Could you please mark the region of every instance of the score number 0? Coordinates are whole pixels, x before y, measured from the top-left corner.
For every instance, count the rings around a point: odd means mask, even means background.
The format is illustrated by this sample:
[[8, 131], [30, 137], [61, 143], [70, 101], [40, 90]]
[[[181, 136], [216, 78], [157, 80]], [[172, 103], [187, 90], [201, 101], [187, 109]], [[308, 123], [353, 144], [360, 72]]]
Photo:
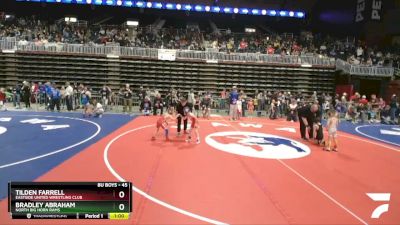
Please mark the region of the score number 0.
[[[124, 191], [120, 191], [118, 195], [119, 198], [123, 199], [125, 196], [125, 192]], [[122, 211], [125, 209], [125, 205], [122, 203], [120, 204], [119, 205], [119, 210]]]

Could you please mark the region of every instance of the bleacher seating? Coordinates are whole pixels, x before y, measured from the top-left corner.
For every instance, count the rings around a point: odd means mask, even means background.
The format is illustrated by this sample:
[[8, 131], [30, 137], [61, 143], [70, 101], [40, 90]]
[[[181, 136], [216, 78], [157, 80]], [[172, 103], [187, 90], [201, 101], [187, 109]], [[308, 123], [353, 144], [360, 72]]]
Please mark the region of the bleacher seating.
[[230, 89], [233, 85], [237, 85], [249, 95], [253, 95], [257, 90], [302, 92], [309, 95], [313, 91], [333, 93], [335, 67], [317, 67], [307, 68], [298, 66], [280, 65], [272, 65], [256, 63], [222, 62], [218, 64], [183, 60], [175, 61], [163, 61], [152, 59], [135, 58], [131, 57], [109, 58], [105, 56], [92, 56], [78, 54], [19, 52], [12, 54], [0, 54], [0, 86], [10, 87], [23, 80], [32, 81], [55, 81], [59, 86], [68, 81], [88, 85], [95, 90], [107, 83], [115, 92], [125, 83], [129, 83], [136, 91], [140, 86], [156, 88], [163, 94], [173, 86], [185, 92], [193, 88], [196, 92], [208, 90], [217, 95], [224, 88]]

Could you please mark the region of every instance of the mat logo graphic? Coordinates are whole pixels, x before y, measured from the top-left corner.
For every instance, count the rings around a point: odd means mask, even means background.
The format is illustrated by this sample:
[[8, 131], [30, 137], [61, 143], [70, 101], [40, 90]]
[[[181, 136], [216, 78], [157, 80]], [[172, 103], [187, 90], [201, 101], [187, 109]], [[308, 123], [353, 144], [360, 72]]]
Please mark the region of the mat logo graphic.
[[0, 135], [6, 132], [7, 130], [7, 128], [3, 127], [0, 126]]
[[400, 136], [400, 128], [392, 128], [392, 130], [381, 129], [380, 132], [381, 134], [388, 135], [393, 135]]
[[[52, 120], [44, 119], [32, 118], [34, 119], [21, 120], [20, 123], [25, 124], [33, 125], [42, 124], [41, 127], [43, 131], [54, 130], [69, 128], [71, 126], [68, 124], [47, 124], [50, 123], [57, 122], [56, 120]], [[0, 117], [0, 122], [7, 122], [6, 124], [10, 122], [11, 122], [12, 118], [10, 117]], [[7, 132], [7, 128], [2, 126], [0, 126], [0, 135], [5, 133]]]
[[[374, 201], [385, 202], [389, 202], [390, 200], [390, 193], [365, 193]], [[384, 213], [389, 211], [389, 204], [387, 203], [385, 204], [380, 205], [372, 212], [371, 217], [371, 218], [378, 219]]]
[[310, 154], [310, 150], [308, 146], [294, 140], [279, 136], [269, 134], [252, 132], [231, 131], [227, 132], [219, 132], [211, 134], [206, 137], [206, 143], [216, 149], [234, 154], [258, 158], [281, 159], [287, 159], [300, 158]]

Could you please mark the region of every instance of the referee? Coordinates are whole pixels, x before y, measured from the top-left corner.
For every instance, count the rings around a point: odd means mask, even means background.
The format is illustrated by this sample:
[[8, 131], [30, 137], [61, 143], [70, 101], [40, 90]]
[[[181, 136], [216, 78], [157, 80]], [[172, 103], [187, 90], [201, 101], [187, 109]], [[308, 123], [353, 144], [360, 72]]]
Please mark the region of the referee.
[[309, 134], [309, 138], [313, 138], [313, 128], [312, 130], [313, 123], [316, 119], [316, 112], [318, 112], [319, 108], [318, 104], [314, 104], [310, 105], [306, 105], [298, 109], [298, 114], [300, 126], [301, 138], [305, 140], [308, 140], [306, 136], [306, 130], [307, 130]]
[[[192, 112], [192, 107], [194, 106], [190, 103], [188, 103], [187, 99], [184, 97], [182, 97], [178, 103], [176, 107], [176, 109], [177, 113], [181, 115], [181, 116], [177, 118], [177, 133], [178, 137], [180, 135], [182, 118], [183, 117], [185, 116], [185, 110]], [[188, 120], [186, 119], [183, 120], [184, 126], [184, 132], [187, 133], [187, 124]]]

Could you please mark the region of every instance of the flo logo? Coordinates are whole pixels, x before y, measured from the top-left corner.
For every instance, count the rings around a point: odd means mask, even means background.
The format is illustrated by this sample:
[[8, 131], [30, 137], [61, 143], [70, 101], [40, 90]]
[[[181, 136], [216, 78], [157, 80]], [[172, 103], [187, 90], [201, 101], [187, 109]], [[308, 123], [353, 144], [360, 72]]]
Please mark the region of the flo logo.
[[380, 202], [384, 202], [385, 203], [380, 205], [372, 212], [371, 217], [371, 218], [378, 219], [384, 213], [389, 211], [389, 207], [390, 195], [392, 194], [388, 193], [366, 193], [372, 200]]
[[219, 150], [239, 155], [258, 158], [279, 159], [287, 159], [300, 158], [309, 155], [310, 151], [309, 147], [301, 143], [284, 137], [262, 133], [250, 132], [230, 131], [232, 132], [219, 132], [211, 134], [206, 137], [206, 143]]

